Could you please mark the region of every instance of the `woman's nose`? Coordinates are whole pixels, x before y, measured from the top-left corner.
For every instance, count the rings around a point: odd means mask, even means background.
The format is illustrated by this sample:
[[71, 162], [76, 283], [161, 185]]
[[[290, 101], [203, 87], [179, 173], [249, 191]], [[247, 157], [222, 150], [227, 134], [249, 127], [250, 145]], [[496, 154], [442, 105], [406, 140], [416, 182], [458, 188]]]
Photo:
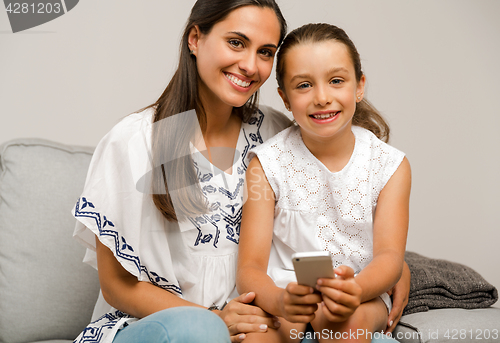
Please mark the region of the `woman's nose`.
[[257, 65], [257, 58], [256, 54], [248, 53], [243, 56], [242, 57], [239, 63], [239, 67], [247, 76], [251, 76], [255, 74], [258, 70]]

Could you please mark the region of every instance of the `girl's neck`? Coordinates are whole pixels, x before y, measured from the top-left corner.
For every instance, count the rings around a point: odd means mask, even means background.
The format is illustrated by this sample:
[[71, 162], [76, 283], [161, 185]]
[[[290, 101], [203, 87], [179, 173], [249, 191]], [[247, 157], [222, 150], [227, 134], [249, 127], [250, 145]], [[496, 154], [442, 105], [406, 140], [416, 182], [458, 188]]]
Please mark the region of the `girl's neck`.
[[351, 125], [349, 125], [339, 132], [333, 137], [325, 138], [313, 137], [306, 135], [302, 135], [302, 138], [306, 146], [315, 157], [320, 161], [332, 172], [337, 172], [342, 170], [346, 166], [350, 159], [354, 150], [355, 142], [355, 137], [351, 129]]

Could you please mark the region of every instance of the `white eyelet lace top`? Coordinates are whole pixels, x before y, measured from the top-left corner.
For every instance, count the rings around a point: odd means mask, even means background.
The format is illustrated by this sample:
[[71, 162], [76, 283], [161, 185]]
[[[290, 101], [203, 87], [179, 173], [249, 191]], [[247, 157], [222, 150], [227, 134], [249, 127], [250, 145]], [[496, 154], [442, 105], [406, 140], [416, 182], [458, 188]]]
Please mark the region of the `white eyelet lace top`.
[[296, 281], [290, 256], [296, 252], [301, 252], [322, 250], [331, 252], [334, 267], [345, 265], [352, 267], [357, 274], [371, 261], [373, 254], [373, 219], [379, 194], [398, 167], [404, 158], [404, 153], [379, 140], [374, 134], [365, 129], [353, 125], [352, 130], [355, 136], [355, 145], [351, 158], [345, 167], [339, 172], [332, 172], [308, 150], [302, 139], [299, 127], [295, 126], [283, 131], [268, 141], [252, 150], [253, 154], [258, 156], [276, 198], [273, 242], [268, 270], [269, 274], [278, 286], [285, 287], [289, 282]]

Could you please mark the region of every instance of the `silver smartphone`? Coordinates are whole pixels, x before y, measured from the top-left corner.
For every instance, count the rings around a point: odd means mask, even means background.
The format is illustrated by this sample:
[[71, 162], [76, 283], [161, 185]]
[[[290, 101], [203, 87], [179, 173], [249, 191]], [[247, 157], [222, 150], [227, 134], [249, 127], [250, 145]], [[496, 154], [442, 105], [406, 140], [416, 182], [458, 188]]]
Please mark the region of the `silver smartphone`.
[[315, 288], [317, 283], [317, 278], [334, 278], [335, 276], [330, 253], [326, 251], [318, 251], [314, 252], [306, 252], [296, 253], [292, 255], [292, 260], [298, 284], [305, 285]]

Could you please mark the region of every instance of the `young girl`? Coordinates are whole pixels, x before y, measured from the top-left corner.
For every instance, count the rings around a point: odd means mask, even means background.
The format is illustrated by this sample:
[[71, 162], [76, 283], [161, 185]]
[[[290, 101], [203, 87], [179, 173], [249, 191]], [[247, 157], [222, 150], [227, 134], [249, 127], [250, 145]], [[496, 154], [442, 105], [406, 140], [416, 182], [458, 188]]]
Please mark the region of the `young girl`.
[[[244, 205], [238, 263], [237, 284], [240, 293], [251, 290], [257, 293], [254, 303], [269, 313], [280, 317], [281, 327], [263, 334], [248, 335], [247, 341], [298, 341], [309, 322], [319, 342], [343, 340], [370, 341], [374, 332], [385, 330], [392, 301], [387, 293], [401, 276], [407, 234], [410, 185], [410, 166], [403, 153], [383, 142], [389, 135], [389, 128], [373, 107], [363, 99], [365, 82], [356, 48], [343, 30], [329, 24], [309, 24], [292, 31], [283, 42], [277, 57], [277, 77], [280, 95], [298, 125], [287, 129], [253, 150], [255, 156], [247, 169], [248, 197]], [[319, 250], [330, 251], [337, 277], [333, 279], [318, 279], [316, 289], [296, 284], [291, 257], [293, 253]]]

